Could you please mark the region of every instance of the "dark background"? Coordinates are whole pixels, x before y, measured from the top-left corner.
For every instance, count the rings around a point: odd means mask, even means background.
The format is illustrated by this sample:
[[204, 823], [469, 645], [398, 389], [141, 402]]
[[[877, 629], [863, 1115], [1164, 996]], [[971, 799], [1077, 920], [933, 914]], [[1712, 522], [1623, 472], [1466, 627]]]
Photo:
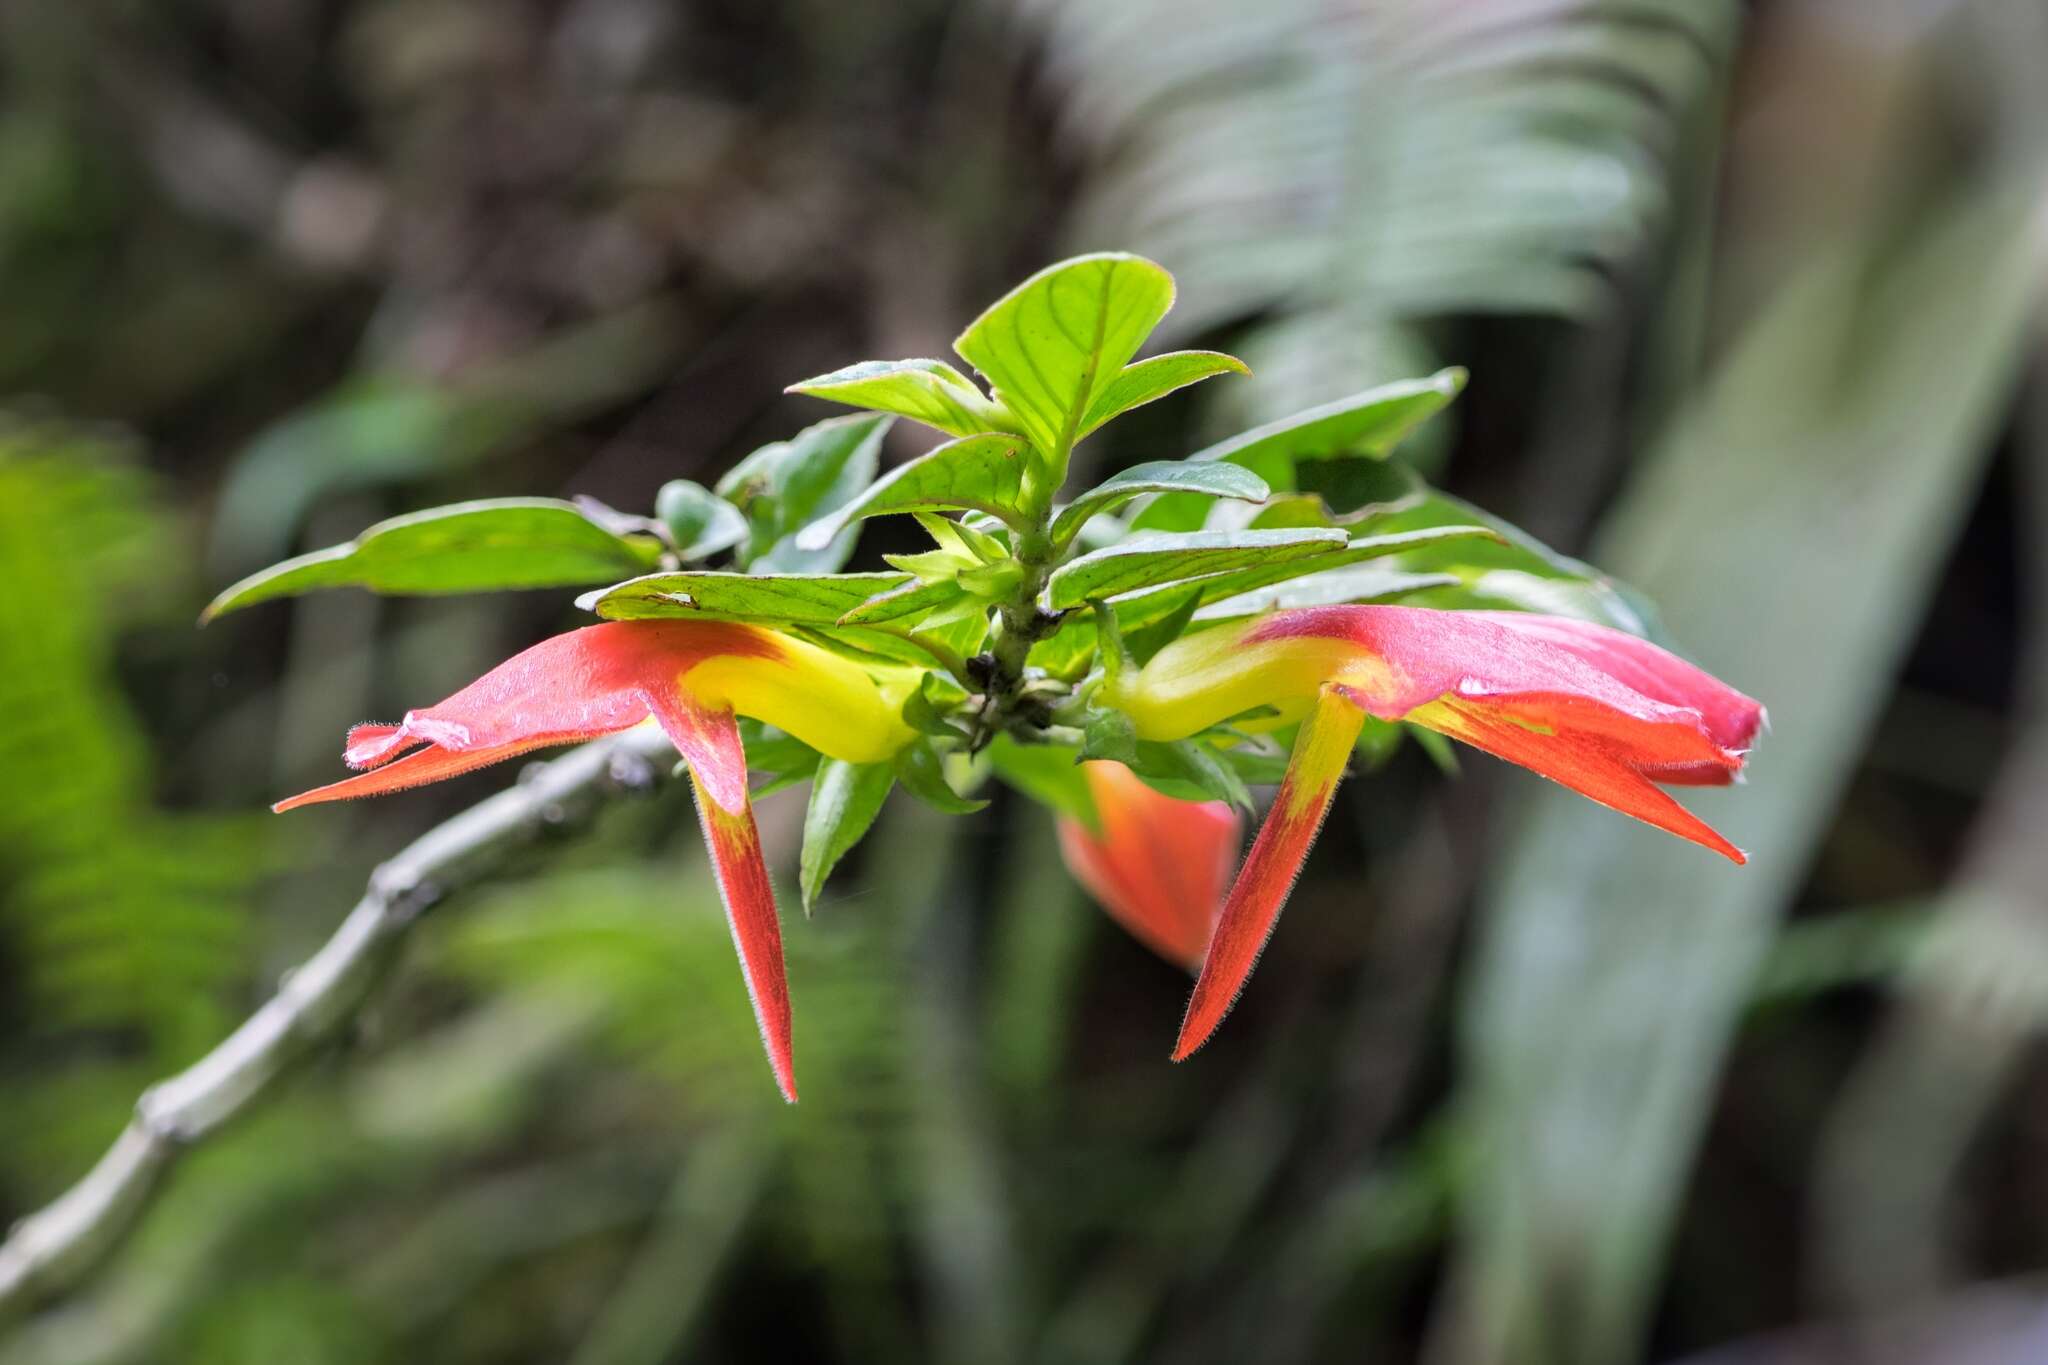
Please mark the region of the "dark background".
[[[322, 1049], [261, 1111], [195, 1152], [121, 1252], [73, 1293], [0, 1331], [0, 1363], [675, 1360], [1711, 1362], [2048, 1360], [2048, 1081], [2035, 1040], [2048, 1008], [2048, 733], [2042, 729], [2048, 419], [2036, 382], [2048, 209], [2048, 10], [2034, 0], [1553, 1], [1023, 0], [660, 4], [659, 0], [10, 0], [0, 20], [0, 1219], [30, 1212], [85, 1172], [146, 1084], [203, 1054], [333, 930], [379, 858], [510, 779], [495, 771], [380, 803], [271, 818], [267, 802], [334, 777], [344, 728], [438, 696], [576, 615], [563, 592], [401, 602], [336, 592], [192, 626], [219, 586], [398, 512], [471, 496], [591, 494], [627, 511], [827, 414], [782, 386], [861, 358], [945, 354], [957, 329], [1018, 278], [1074, 249], [1142, 250], [1177, 274], [1182, 298], [1160, 341], [1231, 348], [1256, 374], [1145, 409], [1085, 452], [1095, 475], [1385, 380], [1466, 364], [1469, 390], [1409, 451], [1441, 483], [1646, 589], [1687, 652], [1772, 708], [1747, 787], [1699, 802], [1754, 858], [1741, 873], [1471, 754], [1454, 781], [1413, 750], [1347, 788], [1253, 986], [1216, 1044], [1182, 1067], [1164, 1061], [1187, 984], [1090, 910], [1057, 865], [1047, 816], [1011, 798], [969, 821], [895, 804], [790, 945], [805, 1103], [774, 1102], [683, 792], [626, 805], [429, 918], [342, 1047]], [[802, 795], [763, 803], [770, 854], [792, 865]], [[874, 525], [859, 563], [912, 537]]]

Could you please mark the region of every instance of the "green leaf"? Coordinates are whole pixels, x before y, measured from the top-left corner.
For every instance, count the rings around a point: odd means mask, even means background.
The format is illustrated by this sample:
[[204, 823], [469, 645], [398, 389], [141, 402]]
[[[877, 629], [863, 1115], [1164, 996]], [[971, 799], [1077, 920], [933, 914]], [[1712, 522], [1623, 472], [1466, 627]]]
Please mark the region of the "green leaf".
[[1034, 643], [1027, 657], [1028, 665], [1069, 683], [1077, 682], [1088, 673], [1095, 654], [1098, 640], [1092, 616], [1071, 613], [1054, 632]]
[[1126, 366], [1098, 396], [1084, 416], [1076, 440], [1126, 411], [1147, 404], [1189, 385], [1225, 372], [1248, 376], [1250, 371], [1241, 360], [1227, 354], [1203, 351], [1182, 351], [1163, 354]]
[[[1162, 590], [1167, 596], [1167, 609], [1156, 618], [1136, 624], [1129, 632], [1118, 631], [1133, 662], [1141, 667], [1185, 631], [1203, 602], [1203, 592], [1198, 582], [1192, 585], [1174, 585]], [[1121, 626], [1121, 618], [1112, 607], [1109, 616]]]
[[1370, 562], [1318, 571], [1212, 601], [1202, 606], [1198, 616], [1205, 622], [1252, 615], [1276, 609], [1379, 602], [1459, 584], [1456, 575], [1437, 573], [1411, 573], [1388, 563]]
[[677, 478], [664, 485], [657, 495], [655, 505], [656, 518], [666, 525], [682, 559], [696, 561], [738, 545], [750, 535], [749, 519], [738, 508], [691, 480]]
[[[1224, 462], [1249, 468], [1277, 490], [1294, 490], [1294, 467], [1297, 461], [1345, 455], [1382, 459], [1420, 424], [1446, 407], [1465, 385], [1466, 371], [1451, 367], [1426, 378], [1379, 386], [1256, 428], [1200, 451], [1189, 459], [1195, 462]], [[1148, 505], [1132, 523], [1134, 529], [1193, 530], [1204, 524], [1209, 504], [1197, 498], [1167, 495]]]
[[810, 552], [824, 548], [854, 520], [894, 513], [970, 509], [985, 511], [1010, 523], [1020, 521], [1019, 503], [1027, 457], [1023, 441], [1018, 436], [984, 434], [949, 442], [891, 472], [833, 514], [802, 528], [796, 538], [796, 547]]
[[1089, 712], [1083, 727], [1083, 744], [1080, 756], [1083, 760], [1111, 760], [1135, 765], [1139, 756], [1134, 722], [1123, 712], [1111, 709], [1099, 709]]
[[1020, 428], [1053, 465], [1054, 482], [1063, 477], [1066, 454], [1083, 429], [1084, 420], [1174, 303], [1173, 278], [1160, 266], [1139, 256], [1106, 252], [1060, 262], [1030, 277], [977, 318], [956, 340], [955, 349], [991, 381], [995, 396], [1017, 418]]
[[644, 570], [658, 562], [662, 547], [652, 536], [616, 535], [572, 504], [546, 499], [502, 499], [461, 503], [422, 511], [378, 523], [350, 542], [285, 561], [232, 585], [213, 600], [202, 615], [202, 621], [263, 601], [326, 588], [356, 585], [379, 593], [420, 595], [579, 585]]
[[824, 627], [808, 625], [778, 624], [778, 631], [870, 667], [908, 666], [929, 669], [937, 662], [931, 653], [915, 644], [911, 634], [891, 628], [873, 628], [862, 626]]
[[966, 597], [967, 592], [952, 580], [930, 582], [902, 579], [895, 587], [861, 601], [838, 618], [838, 625], [872, 625], [908, 619], [919, 620]]
[[960, 687], [949, 684], [937, 674], [927, 673], [906, 699], [901, 710], [902, 719], [913, 729], [925, 735], [963, 740], [970, 738], [970, 732], [952, 718], [959, 705], [965, 701], [967, 695]]
[[1488, 538], [1416, 546], [1400, 556], [1397, 567], [1410, 572], [1450, 574], [1460, 585], [1431, 590], [1425, 604], [1453, 608], [1495, 607], [1577, 616], [1655, 640], [1663, 635], [1653, 608], [1639, 594], [1586, 563], [1557, 552], [1520, 529], [1461, 500], [1427, 487], [1410, 473], [1411, 492], [1357, 524], [1377, 532], [1408, 534], [1457, 526], [1485, 528]]
[[1167, 744], [1148, 742], [1139, 744], [1141, 762], [1150, 767], [1176, 769], [1179, 776], [1199, 789], [1206, 798], [1223, 801], [1250, 815], [1255, 811], [1249, 790], [1239, 774], [1208, 745], [1189, 739]]
[[807, 916], [834, 867], [869, 831], [896, 779], [888, 763], [854, 764], [827, 757], [817, 766], [805, 819], [800, 864], [801, 901]]
[[1013, 429], [1014, 421], [1001, 405], [990, 400], [967, 378], [946, 362], [937, 359], [911, 359], [896, 361], [866, 361], [789, 386], [787, 392], [805, 394], [856, 407], [906, 416], [952, 435], [963, 436]]
[[919, 512], [912, 515], [940, 547], [971, 557], [977, 564], [990, 566], [1000, 563], [1012, 562], [1007, 544], [991, 533], [930, 512]]
[[650, 574], [581, 596], [576, 605], [608, 619], [705, 618], [831, 626], [868, 599], [912, 581], [902, 573], [752, 575], [706, 571]]
[[1294, 530], [1207, 532], [1142, 537], [1079, 557], [1055, 571], [1047, 583], [1046, 602], [1053, 609], [1071, 608], [1091, 597], [1108, 597], [1142, 588], [1254, 566], [1268, 566], [1343, 550], [1349, 539], [1342, 530], [1307, 528]]
[[757, 799], [811, 778], [822, 758], [816, 750], [779, 730], [768, 727], [755, 719], [742, 717], [738, 722], [749, 777], [768, 779], [752, 788], [752, 796]]
[[1076, 819], [1092, 830], [1100, 829], [1100, 818], [1080, 762], [1080, 751], [1072, 747], [1049, 744], [1024, 744], [1007, 735], [997, 735], [985, 750], [995, 775], [1008, 786], [1066, 816]]
[[[1446, 541], [1469, 541], [1485, 546], [1496, 533], [1482, 526], [1446, 526], [1360, 537], [1340, 548], [1320, 555], [1266, 562], [1148, 591], [1130, 593], [1112, 602], [1123, 630], [1136, 633], [1183, 608], [1182, 595], [1191, 588], [1197, 595], [1198, 615], [1205, 619], [1224, 614], [1209, 607], [1269, 585], [1311, 580], [1369, 560], [1394, 556], [1405, 571], [1408, 558]], [[1357, 601], [1388, 594], [1433, 589], [1455, 574], [1433, 573], [1387, 579], [1379, 591], [1367, 586], [1336, 600]], [[1304, 591], [1303, 600], [1291, 605], [1313, 605], [1312, 591]]]
[[956, 793], [946, 779], [942, 758], [928, 742], [919, 739], [901, 749], [894, 760], [895, 776], [910, 793], [943, 812], [951, 814], [967, 814], [981, 810], [989, 804], [987, 800], [965, 798]]
[[1050, 530], [1055, 547], [1064, 547], [1091, 517], [1110, 511], [1137, 497], [1150, 493], [1184, 492], [1203, 498], [1224, 498], [1257, 503], [1269, 497], [1272, 489], [1255, 472], [1227, 462], [1153, 461], [1127, 469], [1080, 495], [1057, 516]]
[[746, 457], [720, 480], [715, 491], [740, 509], [748, 518], [752, 532], [739, 557], [746, 568], [785, 573], [829, 572], [845, 562], [854, 538], [847, 532], [823, 545], [806, 549], [793, 543], [794, 535], [809, 523], [838, 509], [858, 496], [876, 475], [881, 443], [894, 419], [887, 416], [856, 414], [815, 424], [788, 440], [764, 446]]

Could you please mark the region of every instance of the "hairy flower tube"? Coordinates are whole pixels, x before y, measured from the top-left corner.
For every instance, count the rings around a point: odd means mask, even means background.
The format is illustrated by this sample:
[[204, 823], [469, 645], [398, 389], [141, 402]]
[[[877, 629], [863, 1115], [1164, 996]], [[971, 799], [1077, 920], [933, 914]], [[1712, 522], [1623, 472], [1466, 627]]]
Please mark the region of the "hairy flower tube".
[[1173, 1055], [1182, 1060], [1203, 1044], [1228, 1012], [1268, 938], [1327, 810], [1366, 715], [1418, 724], [1530, 769], [1600, 803], [1742, 863], [1742, 852], [1660, 789], [1662, 785], [1718, 785], [1733, 781], [1765, 716], [1761, 705], [1663, 649], [1625, 633], [1574, 620], [1525, 614], [1383, 606], [1344, 606], [1287, 610], [1178, 640], [1108, 688], [1108, 700], [1130, 715], [1140, 739], [1177, 740], [1259, 706], [1277, 707], [1283, 720], [1301, 719], [1286, 777], [1217, 921]]
[[1073, 816], [1060, 816], [1057, 827], [1062, 857], [1071, 873], [1122, 927], [1163, 958], [1193, 970], [1201, 963], [1236, 860], [1243, 826], [1238, 815], [1226, 802], [1178, 800], [1153, 789], [1120, 762], [1092, 761], [1082, 765], [1097, 818], [1095, 829]]
[[735, 718], [744, 714], [777, 726], [828, 756], [859, 764], [887, 760], [913, 736], [899, 716], [903, 697], [915, 679], [877, 681], [866, 669], [815, 646], [749, 625], [710, 621], [652, 620], [601, 624], [558, 635], [524, 651], [435, 706], [409, 712], [400, 725], [361, 725], [349, 731], [344, 759], [365, 772], [277, 803], [274, 809], [380, 794], [441, 780], [544, 747], [596, 738], [654, 719], [688, 764], [703, 831], [715, 866], [723, 903], [771, 1067], [785, 1099], [796, 1100], [791, 1041], [791, 1011], [776, 906], [749, 800], [745, 756]]

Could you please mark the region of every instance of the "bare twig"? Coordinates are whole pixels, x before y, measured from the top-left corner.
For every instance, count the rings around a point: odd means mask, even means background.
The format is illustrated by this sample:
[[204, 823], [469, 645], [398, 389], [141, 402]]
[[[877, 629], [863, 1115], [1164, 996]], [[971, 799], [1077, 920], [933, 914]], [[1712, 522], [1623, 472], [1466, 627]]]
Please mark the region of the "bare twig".
[[15, 1225], [0, 1248], [0, 1321], [71, 1288], [120, 1243], [181, 1153], [255, 1104], [299, 1056], [340, 1031], [369, 997], [413, 923], [448, 894], [483, 879], [512, 850], [546, 831], [582, 822], [616, 793], [649, 789], [670, 773], [672, 751], [659, 730], [649, 726], [591, 744], [531, 770], [526, 779], [428, 831], [373, 873], [363, 897], [322, 948], [282, 980], [275, 994], [218, 1047], [184, 1071], [143, 1092], [131, 1121], [90, 1173], [49, 1205]]

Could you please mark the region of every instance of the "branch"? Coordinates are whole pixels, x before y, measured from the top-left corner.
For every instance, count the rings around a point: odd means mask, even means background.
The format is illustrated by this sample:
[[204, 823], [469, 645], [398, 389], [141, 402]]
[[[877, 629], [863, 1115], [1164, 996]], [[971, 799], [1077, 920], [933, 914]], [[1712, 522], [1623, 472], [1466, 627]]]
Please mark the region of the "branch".
[[141, 1094], [130, 1122], [90, 1173], [45, 1208], [16, 1224], [0, 1248], [0, 1322], [72, 1287], [120, 1243], [180, 1155], [260, 1100], [295, 1060], [342, 1029], [371, 995], [413, 923], [448, 894], [481, 881], [501, 864], [506, 854], [548, 831], [581, 824], [617, 793], [649, 790], [672, 771], [673, 750], [661, 732], [651, 725], [584, 746], [530, 771], [519, 784], [470, 808], [424, 834], [373, 873], [363, 897], [324, 946], [303, 964], [285, 975], [274, 995], [210, 1054]]

